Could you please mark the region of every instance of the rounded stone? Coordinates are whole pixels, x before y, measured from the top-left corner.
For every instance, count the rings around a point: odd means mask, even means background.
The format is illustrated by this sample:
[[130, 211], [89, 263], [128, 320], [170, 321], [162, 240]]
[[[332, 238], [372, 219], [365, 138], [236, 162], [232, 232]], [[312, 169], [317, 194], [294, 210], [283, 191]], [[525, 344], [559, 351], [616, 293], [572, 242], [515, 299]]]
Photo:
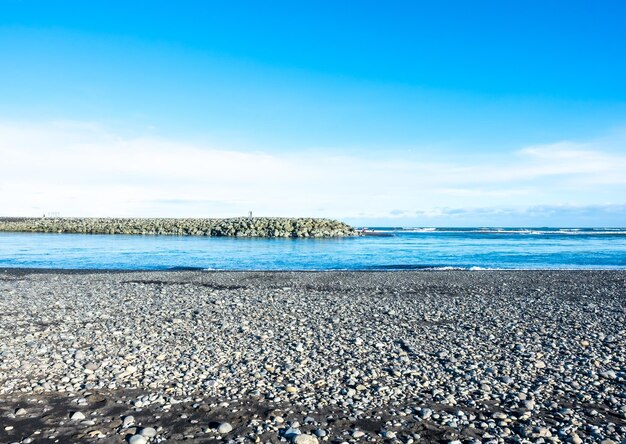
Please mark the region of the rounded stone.
[[85, 415], [81, 412], [78, 412], [78, 411], [71, 414], [70, 419], [73, 421], [78, 421], [83, 420], [85, 419]]
[[425, 408], [426, 409], [422, 409], [420, 413], [421, 413], [421, 417], [424, 419], [428, 419], [431, 417], [433, 413], [431, 409]]
[[87, 363], [86, 363], [84, 367], [88, 370], [94, 371], [98, 369], [99, 368], [98, 364], [91, 362]]
[[522, 404], [525, 409], [529, 410], [533, 410], [535, 406], [535, 402], [532, 400], [524, 400]]
[[140, 430], [139, 434], [145, 437], [152, 437], [156, 436], [157, 432], [156, 429], [155, 429], [151, 427], [145, 427]]
[[143, 436], [138, 434], [131, 436], [128, 441], [129, 444], [145, 444], [147, 443], [147, 439]]
[[283, 436], [288, 439], [294, 440], [297, 436], [301, 434], [300, 430], [296, 428], [292, 427], [289, 427], [285, 432], [284, 430]]
[[307, 434], [300, 434], [295, 437], [294, 442], [296, 444], [318, 444], [318, 440], [315, 436]]
[[393, 431], [387, 431], [383, 432], [383, 437], [387, 439], [395, 439], [396, 437], [396, 433]]
[[222, 423], [217, 427], [217, 429], [218, 433], [222, 434], [226, 434], [232, 431], [233, 429], [232, 425], [230, 423], [226, 422]]

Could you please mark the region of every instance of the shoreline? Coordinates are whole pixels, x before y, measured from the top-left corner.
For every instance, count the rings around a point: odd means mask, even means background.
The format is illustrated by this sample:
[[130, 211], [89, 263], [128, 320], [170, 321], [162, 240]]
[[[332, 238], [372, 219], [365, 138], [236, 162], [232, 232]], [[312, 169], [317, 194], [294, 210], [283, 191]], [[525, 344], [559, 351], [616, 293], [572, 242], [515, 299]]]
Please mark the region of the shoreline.
[[182, 268], [152, 269], [112, 269], [100, 268], [96, 269], [84, 268], [7, 267], [0, 267], [0, 274], [13, 275], [42, 274], [53, 274], [78, 275], [95, 274], [162, 273], [168, 274], [175, 273], [204, 273], [208, 274], [237, 273], [243, 274], [252, 273], [285, 274], [293, 273], [310, 274], [341, 273], [349, 274], [388, 273], [394, 274], [409, 273], [443, 273], [447, 272], [475, 274], [486, 273], [626, 273], [626, 267], [596, 268], [488, 268], [433, 267], [426, 266], [413, 268], [389, 268], [345, 269], [211, 269], [186, 267]]
[[626, 271], [493, 270], [343, 271], [121, 271], [14, 269], [0, 269], [0, 402], [0, 442], [75, 442], [124, 443], [146, 431], [136, 442], [217, 442], [228, 440], [307, 443], [340, 442], [465, 442], [490, 441], [599, 442], [609, 439], [619, 443], [626, 438], [626, 362]]
[[571, 273], [575, 274], [622, 273], [626, 275], [626, 268], [485, 268], [475, 269], [467, 268], [429, 267], [408, 269], [404, 268], [340, 269], [285, 269], [277, 270], [255, 269], [234, 269], [230, 270], [194, 268], [151, 269], [77, 268], [47, 268], [25, 267], [0, 267], [0, 277], [7, 276], [52, 275], [56, 274], [69, 276], [76, 275], [107, 275], [145, 273], [154, 273], [173, 274], [184, 273], [217, 274], [227, 273], [244, 275], [250, 273], [258, 273], [279, 275], [284, 274], [310, 274], [314, 275], [335, 274], [403, 274], [408, 273], [429, 275], [427, 274], [455, 273], [473, 275], [500, 273], [509, 274], [538, 274]]

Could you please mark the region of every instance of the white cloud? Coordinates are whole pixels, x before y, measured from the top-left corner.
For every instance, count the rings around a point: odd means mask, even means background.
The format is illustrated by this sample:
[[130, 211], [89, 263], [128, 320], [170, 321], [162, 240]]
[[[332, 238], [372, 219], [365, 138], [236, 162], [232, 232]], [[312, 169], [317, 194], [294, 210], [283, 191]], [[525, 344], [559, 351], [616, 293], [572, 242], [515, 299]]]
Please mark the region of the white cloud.
[[[525, 157], [530, 163], [525, 172], [532, 176], [575, 175], [591, 175], [600, 182], [604, 181], [602, 175], [608, 173], [612, 174], [618, 172], [626, 167], [626, 156], [611, 154], [602, 151], [602, 147], [592, 143], [586, 144], [567, 142], [560, 142], [552, 144], [528, 147], [519, 151], [520, 156]], [[626, 183], [626, 175], [620, 174], [623, 183]]]
[[31, 124], [0, 122], [0, 215], [37, 215], [47, 211], [58, 211], [67, 216], [205, 216], [214, 217], [244, 215], [249, 209], [260, 215], [305, 215], [329, 217], [400, 217], [420, 211], [423, 217], [438, 216], [452, 217], [441, 208], [501, 208], [509, 206], [530, 207], [537, 205], [623, 203], [626, 189], [626, 156], [604, 142], [575, 143], [568, 141], [524, 148], [515, 152], [451, 161], [387, 153], [377, 159], [324, 152], [277, 154], [269, 152], [247, 152], [158, 137], [131, 137], [113, 133], [95, 123], [67, 121]]

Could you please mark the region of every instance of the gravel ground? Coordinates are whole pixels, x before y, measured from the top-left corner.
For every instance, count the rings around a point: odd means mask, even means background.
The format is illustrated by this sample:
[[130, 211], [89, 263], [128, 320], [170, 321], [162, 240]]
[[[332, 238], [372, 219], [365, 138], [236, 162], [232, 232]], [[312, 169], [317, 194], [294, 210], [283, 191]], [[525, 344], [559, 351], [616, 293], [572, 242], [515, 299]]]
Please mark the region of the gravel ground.
[[234, 272], [164, 272], [74, 273], [0, 269], [0, 442], [87, 442], [140, 444], [150, 442], [291, 442], [299, 444], [358, 442], [571, 442], [626, 443], [626, 271]]

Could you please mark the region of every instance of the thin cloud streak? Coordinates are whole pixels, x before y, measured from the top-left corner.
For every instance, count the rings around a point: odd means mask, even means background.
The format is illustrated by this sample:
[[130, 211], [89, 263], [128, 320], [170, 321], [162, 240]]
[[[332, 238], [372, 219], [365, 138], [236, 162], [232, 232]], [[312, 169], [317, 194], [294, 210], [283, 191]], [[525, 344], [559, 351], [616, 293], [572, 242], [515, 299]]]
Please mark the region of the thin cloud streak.
[[387, 216], [370, 216], [363, 214], [356, 218], [347, 218], [346, 221], [355, 225], [407, 227], [469, 227], [474, 226], [507, 227], [614, 227], [623, 228], [626, 217], [626, 205], [541, 205], [523, 208], [507, 207], [492, 207], [460, 208], [438, 207], [413, 212], [406, 210], [391, 210]]

